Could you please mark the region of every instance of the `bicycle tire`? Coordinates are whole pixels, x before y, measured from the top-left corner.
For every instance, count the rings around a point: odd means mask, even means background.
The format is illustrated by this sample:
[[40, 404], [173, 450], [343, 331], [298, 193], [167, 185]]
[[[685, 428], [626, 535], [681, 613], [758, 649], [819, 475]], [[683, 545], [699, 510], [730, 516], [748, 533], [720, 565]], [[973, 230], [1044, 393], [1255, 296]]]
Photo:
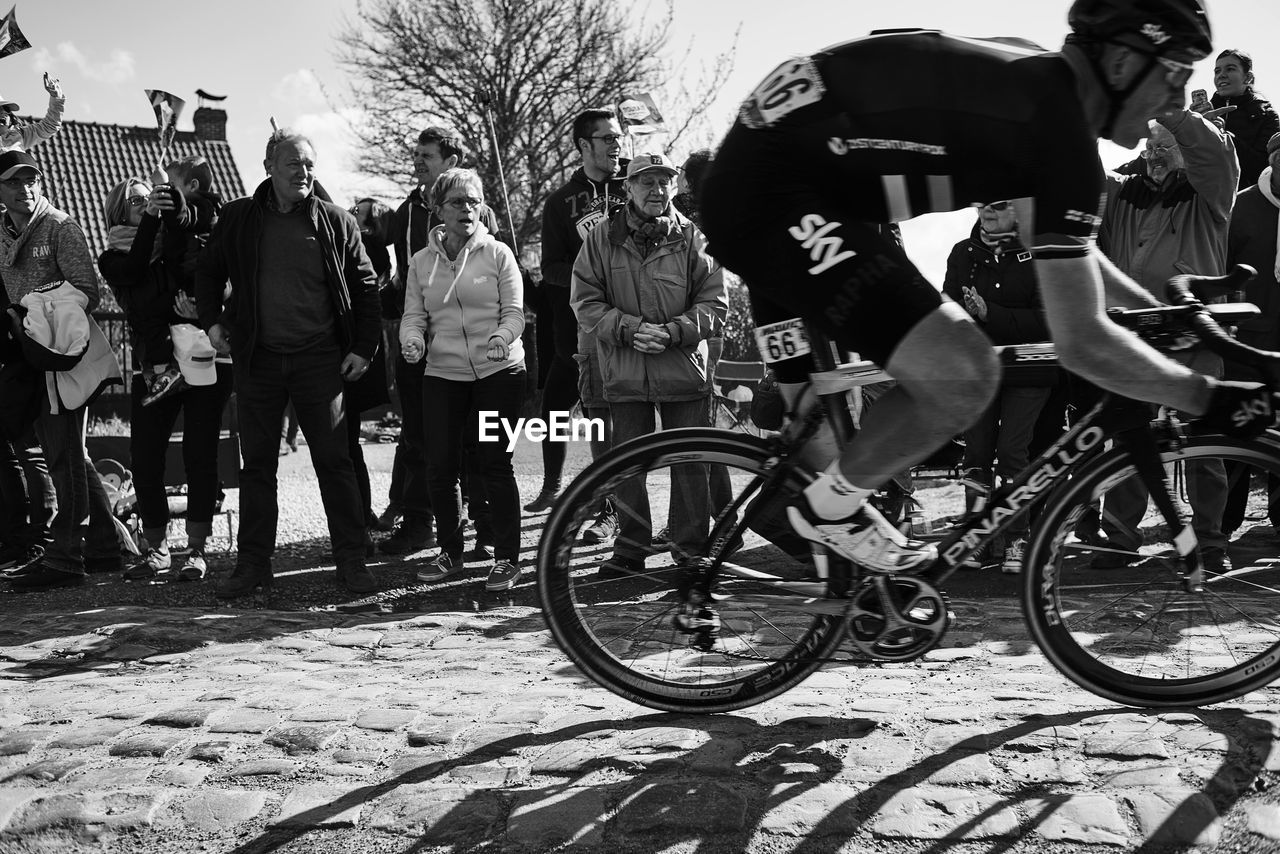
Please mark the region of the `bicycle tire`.
[[[545, 619], [558, 645], [587, 676], [604, 688], [635, 703], [664, 711], [710, 713], [742, 709], [786, 692], [818, 669], [845, 638], [846, 622], [839, 616], [804, 613], [769, 615], [747, 608], [721, 614], [725, 627], [715, 649], [706, 653], [690, 648], [688, 638], [671, 625], [674, 565], [666, 575], [661, 567], [629, 578], [602, 580], [589, 564], [601, 556], [583, 547], [580, 533], [590, 520], [592, 507], [631, 473], [660, 471], [668, 464], [718, 463], [737, 471], [729, 477], [734, 486], [757, 482], [772, 454], [763, 438], [715, 428], [680, 428], [630, 440], [591, 464], [570, 484], [551, 511], [539, 546], [537, 570], [538, 591]], [[791, 472], [775, 497], [797, 495], [807, 481], [801, 472]], [[766, 544], [739, 553], [763, 552], [762, 559], [779, 565], [786, 559], [769, 553], [777, 548], [760, 538]], [[751, 583], [734, 578], [721, 591], [742, 592]], [[790, 560], [785, 578], [796, 578], [803, 566]], [[752, 634], [745, 634], [748, 623], [760, 625]], [[755, 660], [764, 649], [771, 653], [766, 660]]]
[[[1036, 528], [1023, 567], [1022, 607], [1032, 637], [1051, 663], [1076, 684], [1106, 699], [1138, 707], [1198, 706], [1234, 699], [1280, 678], [1280, 561], [1259, 560], [1229, 572], [1206, 572], [1201, 592], [1189, 591], [1180, 581], [1170, 532], [1161, 522], [1145, 528], [1144, 544], [1135, 550], [1104, 549], [1110, 569], [1102, 570], [1096, 553], [1090, 563], [1079, 559], [1082, 553], [1099, 546], [1116, 546], [1115, 541], [1098, 542], [1078, 530], [1097, 500], [1114, 491], [1134, 469], [1127, 451], [1114, 447], [1086, 463], [1050, 496]], [[1212, 472], [1214, 460], [1232, 461], [1280, 475], [1280, 434], [1271, 433], [1257, 439], [1239, 440], [1218, 436], [1191, 437], [1178, 447], [1161, 447], [1166, 470]]]

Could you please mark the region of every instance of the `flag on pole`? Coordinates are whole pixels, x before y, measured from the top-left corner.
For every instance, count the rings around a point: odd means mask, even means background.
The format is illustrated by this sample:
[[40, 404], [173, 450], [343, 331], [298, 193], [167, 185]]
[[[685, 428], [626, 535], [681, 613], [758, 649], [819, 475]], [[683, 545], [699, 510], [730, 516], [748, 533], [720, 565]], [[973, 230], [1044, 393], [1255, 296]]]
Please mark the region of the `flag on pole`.
[[149, 90], [144, 90], [149, 99], [158, 123], [159, 133], [162, 148], [167, 149], [171, 146], [176, 130], [177, 121], [185, 104], [184, 100], [162, 90]]
[[14, 54], [32, 46], [21, 30], [16, 20], [16, 4], [0, 23], [0, 58]]
[[618, 112], [624, 132], [637, 135], [667, 132], [664, 118], [652, 97], [647, 93], [635, 93], [633, 94], [623, 94], [618, 105]]

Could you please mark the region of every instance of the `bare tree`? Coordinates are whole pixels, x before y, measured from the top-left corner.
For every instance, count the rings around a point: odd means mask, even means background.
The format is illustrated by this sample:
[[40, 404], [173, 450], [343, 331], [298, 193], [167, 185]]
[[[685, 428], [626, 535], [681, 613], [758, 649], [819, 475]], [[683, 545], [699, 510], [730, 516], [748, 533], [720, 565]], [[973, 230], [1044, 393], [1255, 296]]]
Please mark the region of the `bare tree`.
[[703, 115], [731, 70], [734, 47], [705, 67], [694, 90], [679, 84], [678, 67], [664, 59], [673, 11], [668, 1], [660, 20], [631, 23], [626, 5], [619, 0], [363, 0], [338, 37], [338, 60], [351, 76], [352, 94], [365, 109], [365, 123], [353, 128], [362, 146], [360, 169], [409, 185], [408, 151], [419, 130], [432, 124], [456, 128], [479, 152], [478, 163], [488, 199], [505, 227], [508, 213], [499, 186], [499, 161], [504, 172], [517, 241], [537, 240], [542, 204], [578, 163], [569, 135], [572, 118], [583, 109], [614, 104], [623, 91], [669, 92], [685, 114], [672, 125], [668, 149]]

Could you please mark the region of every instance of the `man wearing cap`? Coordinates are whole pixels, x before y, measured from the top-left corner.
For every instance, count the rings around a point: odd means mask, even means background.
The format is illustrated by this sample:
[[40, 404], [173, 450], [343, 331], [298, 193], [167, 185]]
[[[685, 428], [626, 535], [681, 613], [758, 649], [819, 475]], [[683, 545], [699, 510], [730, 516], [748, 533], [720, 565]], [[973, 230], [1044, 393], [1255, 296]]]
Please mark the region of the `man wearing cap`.
[[[52, 390], [41, 398], [41, 409], [35, 427], [53, 484], [58, 508], [50, 524], [51, 542], [43, 556], [11, 578], [14, 589], [26, 590], [72, 586], [83, 583], [86, 571], [109, 571], [123, 569], [110, 508], [103, 486], [85, 451], [86, 406], [66, 410]], [[0, 220], [0, 278], [4, 284], [3, 305], [16, 305], [27, 295], [47, 290], [54, 283], [68, 283], [84, 297], [84, 313], [91, 313], [100, 301], [94, 262], [81, 227], [68, 214], [53, 207], [42, 193], [42, 173], [32, 155], [18, 149], [0, 153], [0, 202], [6, 209]], [[86, 517], [89, 521], [87, 536], [80, 531]], [[11, 309], [7, 321], [20, 325]]]
[[[1280, 133], [1275, 133], [1266, 144], [1267, 164], [1255, 182], [1237, 194], [1228, 233], [1226, 258], [1228, 265], [1246, 264], [1258, 272], [1245, 286], [1244, 300], [1259, 307], [1262, 314], [1239, 323], [1237, 336], [1243, 343], [1268, 351], [1280, 351]], [[1229, 493], [1221, 527], [1228, 536], [1243, 523], [1250, 484], [1249, 474], [1228, 469]], [[1269, 516], [1274, 530], [1280, 535], [1280, 478], [1268, 478], [1268, 493], [1272, 498]], [[1261, 380], [1252, 369], [1227, 362], [1225, 375], [1233, 380]]]
[[[721, 266], [707, 254], [705, 237], [672, 203], [678, 170], [661, 154], [641, 154], [629, 162], [625, 186], [628, 202], [587, 235], [572, 272], [571, 304], [583, 332], [596, 336], [605, 399], [609, 405], [616, 444], [654, 432], [657, 411], [665, 428], [709, 425], [711, 382], [707, 357], [707, 340], [722, 335], [728, 307]], [[617, 487], [616, 499], [621, 526], [612, 557], [600, 570], [605, 574], [640, 573], [651, 547], [652, 528], [644, 479], [638, 476]], [[706, 467], [694, 465], [673, 468], [672, 500], [668, 520], [673, 550], [695, 552], [705, 540], [708, 516]]]

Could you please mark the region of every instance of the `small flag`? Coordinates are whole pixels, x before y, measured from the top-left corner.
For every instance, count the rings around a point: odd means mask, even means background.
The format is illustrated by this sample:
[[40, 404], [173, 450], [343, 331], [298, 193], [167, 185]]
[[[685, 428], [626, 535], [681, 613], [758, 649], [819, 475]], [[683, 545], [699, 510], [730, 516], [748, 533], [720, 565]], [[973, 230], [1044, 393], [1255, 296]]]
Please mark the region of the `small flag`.
[[29, 48], [32, 46], [21, 30], [16, 20], [16, 4], [0, 23], [0, 57], [8, 56]]
[[176, 125], [185, 103], [183, 99], [162, 90], [145, 90], [157, 119], [161, 143], [163, 147], [168, 148], [172, 143], [176, 130]]
[[656, 133], [665, 133], [667, 130], [664, 119], [653, 98], [647, 93], [623, 94], [620, 100], [618, 110], [623, 130], [628, 133], [641, 135]]

